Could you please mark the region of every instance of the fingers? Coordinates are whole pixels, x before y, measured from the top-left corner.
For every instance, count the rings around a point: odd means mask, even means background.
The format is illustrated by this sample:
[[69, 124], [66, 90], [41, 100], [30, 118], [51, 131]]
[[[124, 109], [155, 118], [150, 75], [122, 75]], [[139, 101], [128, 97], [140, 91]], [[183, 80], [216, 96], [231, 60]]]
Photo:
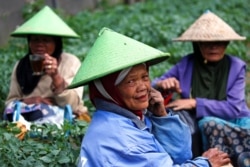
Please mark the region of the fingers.
[[160, 92], [158, 91], [152, 87], [151, 86], [150, 93], [155, 93]]
[[50, 56], [47, 54], [45, 54], [44, 69], [47, 74], [51, 74], [51, 75], [56, 73], [57, 71], [58, 66], [57, 61], [54, 57]]
[[164, 100], [160, 92], [153, 88], [152, 87], [149, 93], [149, 104], [148, 108], [154, 115], [159, 116], [163, 116], [167, 115], [164, 104]]
[[45, 63], [45, 67], [46, 69], [50, 69], [57, 68], [57, 62], [55, 58], [50, 58], [48, 59], [47, 59]]
[[176, 78], [172, 77], [173, 78], [168, 78], [164, 80], [160, 81], [157, 83], [157, 87], [160, 88], [164, 90], [170, 90], [174, 91], [178, 93], [181, 93], [180, 84], [178, 80]]
[[160, 92], [153, 88], [152, 87], [149, 94], [150, 104], [159, 103], [163, 103], [164, 100]]
[[151, 87], [150, 92], [149, 93], [151, 97], [162, 97], [161, 93], [157, 90]]
[[174, 110], [175, 111], [182, 110], [180, 109], [185, 109], [185, 106], [187, 105], [184, 104], [185, 100], [176, 100], [172, 102], [170, 102], [167, 106], [166, 104], [166, 108], [170, 108]]
[[181, 106], [174, 106], [172, 107], [166, 106], [166, 108], [170, 108], [175, 111], [180, 111], [178, 110], [186, 109]]
[[196, 107], [196, 100], [194, 99], [178, 99], [176, 100], [175, 100], [166, 105], [167, 108], [172, 108], [174, 110], [191, 109], [197, 108]]
[[42, 101], [43, 99], [43, 103], [50, 105], [51, 105], [55, 104], [53, 98], [43, 98]]
[[227, 153], [226, 153], [222, 151], [218, 150], [218, 148], [212, 148], [210, 149], [205, 152], [204, 152], [202, 156], [208, 158], [209, 162], [213, 165], [211, 166], [217, 166], [215, 167], [219, 166], [219, 167], [223, 165], [225, 165], [229, 163], [230, 163], [230, 159]]

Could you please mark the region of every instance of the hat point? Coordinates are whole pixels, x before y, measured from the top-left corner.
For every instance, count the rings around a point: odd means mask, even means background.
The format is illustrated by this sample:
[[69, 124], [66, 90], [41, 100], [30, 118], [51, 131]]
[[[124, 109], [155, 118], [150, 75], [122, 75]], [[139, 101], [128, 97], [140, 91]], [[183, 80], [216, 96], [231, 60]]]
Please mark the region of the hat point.
[[207, 11], [206, 9], [204, 13], [210, 13], [211, 12], [208, 8]]

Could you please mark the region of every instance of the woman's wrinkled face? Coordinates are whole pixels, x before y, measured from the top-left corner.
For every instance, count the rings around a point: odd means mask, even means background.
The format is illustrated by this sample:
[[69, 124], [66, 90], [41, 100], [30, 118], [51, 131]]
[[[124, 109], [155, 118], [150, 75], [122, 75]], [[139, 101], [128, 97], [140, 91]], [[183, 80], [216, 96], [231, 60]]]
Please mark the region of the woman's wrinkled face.
[[30, 49], [33, 54], [43, 54], [48, 53], [46, 54], [52, 55], [54, 53], [55, 49], [55, 42], [53, 38], [54, 37], [42, 35], [32, 35], [30, 38], [29, 45]]
[[203, 58], [209, 62], [216, 62], [222, 59], [224, 55], [226, 47], [227, 47], [228, 43], [229, 42], [199, 42], [199, 45]]
[[151, 86], [148, 71], [145, 64], [141, 64], [139, 65], [134, 66], [125, 78], [117, 87], [121, 97], [124, 102], [129, 109], [134, 110], [142, 110], [147, 108], [149, 104], [148, 102], [149, 100], [149, 91]]

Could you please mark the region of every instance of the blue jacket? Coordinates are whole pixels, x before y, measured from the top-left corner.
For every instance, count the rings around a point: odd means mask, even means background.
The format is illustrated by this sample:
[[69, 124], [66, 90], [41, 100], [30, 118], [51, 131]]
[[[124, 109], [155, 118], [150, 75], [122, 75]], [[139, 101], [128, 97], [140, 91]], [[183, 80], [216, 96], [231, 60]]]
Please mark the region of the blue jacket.
[[[226, 91], [227, 99], [223, 101], [214, 100], [203, 98], [196, 98], [197, 105], [196, 109], [197, 119], [205, 116], [215, 116], [224, 119], [231, 119], [238, 118], [246, 116], [250, 116], [250, 113], [245, 100], [246, 66], [245, 62], [236, 57], [226, 55], [230, 61], [230, 69], [228, 78]], [[163, 80], [170, 77], [174, 77], [179, 80], [182, 91], [181, 96], [183, 98], [190, 98], [191, 86], [194, 57], [193, 53], [182, 58], [182, 60], [175, 65], [169, 70], [160, 77], [152, 81], [152, 86], [155, 87], [156, 81]]]
[[[94, 115], [82, 142], [78, 167], [156, 167], [172, 167], [183, 166], [187, 167], [195, 166], [206, 167], [210, 166], [207, 159], [203, 157], [199, 157], [194, 160], [189, 160], [192, 155], [191, 152], [191, 142], [189, 130], [187, 126], [181, 122], [178, 116], [171, 116], [171, 114], [165, 117], [161, 117], [145, 116], [144, 121], [141, 121], [131, 112], [114, 104], [100, 100], [94, 104], [98, 104], [97, 109]], [[177, 163], [182, 161], [182, 164], [178, 165]]]

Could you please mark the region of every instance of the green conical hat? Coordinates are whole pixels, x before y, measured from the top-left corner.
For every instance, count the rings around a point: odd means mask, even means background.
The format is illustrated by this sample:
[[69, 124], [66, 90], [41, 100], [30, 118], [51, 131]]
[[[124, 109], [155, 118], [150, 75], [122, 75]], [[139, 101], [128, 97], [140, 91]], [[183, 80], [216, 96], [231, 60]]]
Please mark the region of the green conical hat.
[[69, 88], [73, 88], [84, 85], [89, 83], [89, 82], [107, 75], [140, 63], [148, 62], [150, 66], [151, 65], [155, 64], [167, 59], [170, 56], [169, 53], [164, 53], [156, 49], [145, 44], [123, 35], [116, 32], [107, 28], [104, 28], [100, 31], [99, 35], [91, 49], [89, 51], [80, 68], [74, 78]]
[[18, 37], [25, 37], [28, 35], [50, 35], [64, 37], [71, 37], [75, 38], [80, 37], [59, 17], [50, 7], [46, 6], [42, 9], [35, 15], [14, 31], [11, 35], [11, 36]]

